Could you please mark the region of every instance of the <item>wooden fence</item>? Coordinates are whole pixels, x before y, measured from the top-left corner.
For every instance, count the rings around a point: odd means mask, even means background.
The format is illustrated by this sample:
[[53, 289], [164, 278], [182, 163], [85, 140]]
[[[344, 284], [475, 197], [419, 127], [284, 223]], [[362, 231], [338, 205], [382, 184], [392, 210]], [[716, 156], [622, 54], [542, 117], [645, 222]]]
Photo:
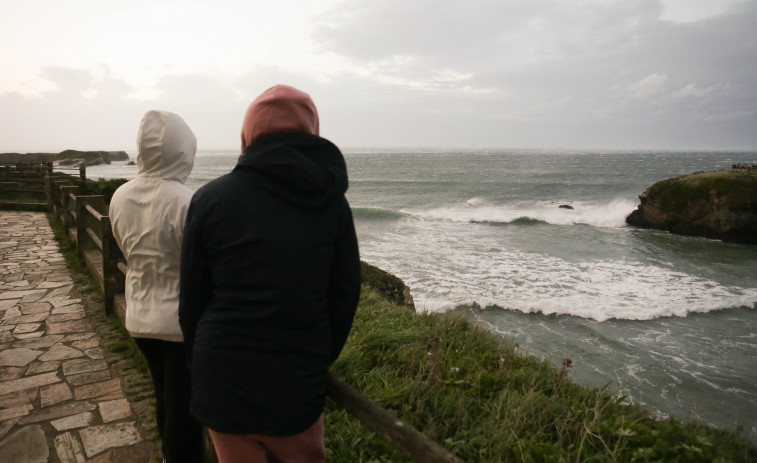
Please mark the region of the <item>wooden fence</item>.
[[49, 207], [46, 201], [45, 176], [48, 175], [52, 176], [52, 165], [44, 163], [20, 163], [16, 164], [0, 164], [0, 210], [25, 210], [46, 211]]
[[[75, 185], [71, 176], [54, 174], [51, 163], [40, 163], [33, 165], [17, 165], [0, 171], [0, 182], [20, 184], [22, 177], [28, 189], [40, 198], [40, 191], [44, 193], [44, 203], [19, 203], [10, 208], [32, 210], [47, 210], [59, 217], [65, 228], [67, 234], [76, 244], [79, 253], [98, 282], [105, 297], [105, 311], [109, 314], [115, 313], [124, 323], [126, 306], [123, 293], [127, 266], [124, 258], [114, 239], [107, 205], [103, 196], [79, 195], [79, 187]], [[462, 463], [461, 459], [452, 454], [420, 432], [336, 377], [329, 375], [328, 395], [349, 413], [416, 462], [429, 463]], [[44, 189], [40, 190], [39, 185], [44, 185]], [[38, 209], [38, 204], [42, 204], [42, 209]]]

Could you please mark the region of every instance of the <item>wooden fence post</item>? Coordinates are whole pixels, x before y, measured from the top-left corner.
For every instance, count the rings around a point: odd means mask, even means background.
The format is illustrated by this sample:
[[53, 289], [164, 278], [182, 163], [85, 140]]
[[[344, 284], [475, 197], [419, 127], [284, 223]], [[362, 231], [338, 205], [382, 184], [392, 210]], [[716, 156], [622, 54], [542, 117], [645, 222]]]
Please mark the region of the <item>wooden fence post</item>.
[[125, 261], [124, 257], [113, 236], [112, 227], [109, 216], [103, 216], [102, 221], [103, 268], [105, 307], [106, 314], [111, 315], [114, 311], [114, 296], [124, 292], [125, 288], [125, 276], [118, 264]]
[[50, 174], [46, 173], [44, 177], [45, 185], [45, 191], [47, 207], [50, 212], [54, 212], [53, 205], [53, 189], [52, 178]]
[[[76, 196], [77, 210], [77, 219], [76, 223], [77, 231], [77, 247], [79, 253], [88, 266], [104, 293], [103, 264], [101, 226], [101, 218], [102, 212], [107, 210], [103, 196], [97, 195]], [[90, 208], [94, 210], [98, 217], [93, 216], [89, 211]]]
[[[71, 196], [76, 197], [80, 187], [66, 184], [61, 184], [59, 188], [60, 195], [57, 199], [59, 204], [53, 206], [56, 208], [60, 207], [60, 211], [55, 210], [61, 217], [64, 227], [69, 234], [69, 230], [76, 227], [76, 214], [77, 216], [75, 199], [72, 199]], [[54, 186], [58, 184], [58, 182], [54, 182]]]
[[81, 255], [86, 251], [95, 248], [100, 249], [87, 232], [87, 227], [91, 227], [92, 222], [89, 218], [90, 215], [86, 209], [87, 204], [99, 212], [105, 208], [104, 197], [97, 195], [81, 195], [83, 196], [76, 196], [77, 224], [77, 246]]

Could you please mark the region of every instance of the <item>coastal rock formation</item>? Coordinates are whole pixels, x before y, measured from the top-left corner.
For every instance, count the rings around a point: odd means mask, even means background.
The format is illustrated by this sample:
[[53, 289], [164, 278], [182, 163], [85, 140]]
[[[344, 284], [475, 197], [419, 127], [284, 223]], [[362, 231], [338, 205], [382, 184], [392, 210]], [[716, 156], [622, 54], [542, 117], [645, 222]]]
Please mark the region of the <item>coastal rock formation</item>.
[[734, 170], [728, 171], [700, 172], [658, 182], [648, 189], [640, 197], [641, 204], [625, 219], [628, 224], [635, 226], [669, 231], [676, 234], [707, 237], [732, 242], [757, 244], [757, 171]]
[[397, 305], [404, 306], [415, 310], [414, 302], [410, 292], [410, 288], [399, 278], [379, 268], [361, 261], [361, 275], [362, 283], [372, 288]]
[[130, 159], [128, 154], [124, 151], [90, 151], [66, 150], [59, 153], [0, 153], [0, 162], [10, 163], [29, 162], [53, 162], [57, 165], [62, 166], [78, 166], [82, 164], [88, 165], [109, 164], [113, 161], [127, 161]]

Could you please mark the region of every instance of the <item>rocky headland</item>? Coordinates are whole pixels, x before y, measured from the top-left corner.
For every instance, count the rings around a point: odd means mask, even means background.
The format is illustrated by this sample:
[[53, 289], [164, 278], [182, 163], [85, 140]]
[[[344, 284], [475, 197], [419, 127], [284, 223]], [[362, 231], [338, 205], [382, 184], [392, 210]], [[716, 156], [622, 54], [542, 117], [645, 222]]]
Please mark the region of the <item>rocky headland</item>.
[[694, 173], [658, 182], [648, 189], [639, 198], [641, 203], [626, 219], [627, 223], [634, 226], [668, 231], [676, 234], [707, 237], [724, 241], [751, 244], [757, 244], [757, 169], [734, 166], [733, 170]]
[[0, 153], [0, 162], [5, 163], [36, 162], [52, 162], [57, 166], [78, 166], [82, 164], [89, 166], [103, 164], [108, 164], [112, 161], [127, 161], [130, 159], [128, 154], [124, 151], [90, 151], [66, 150], [59, 153]]

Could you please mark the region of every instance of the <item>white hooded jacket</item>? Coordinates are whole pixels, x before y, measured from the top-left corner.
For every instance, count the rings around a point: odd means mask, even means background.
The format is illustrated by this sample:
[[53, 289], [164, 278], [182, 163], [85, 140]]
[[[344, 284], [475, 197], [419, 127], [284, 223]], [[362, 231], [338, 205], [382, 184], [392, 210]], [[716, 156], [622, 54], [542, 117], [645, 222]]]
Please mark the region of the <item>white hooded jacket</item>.
[[181, 242], [185, 219], [193, 191], [183, 185], [191, 172], [196, 151], [196, 137], [179, 115], [163, 111], [148, 111], [142, 119], [137, 138], [139, 175], [118, 188], [112, 198], [109, 210], [114, 236], [126, 259], [128, 268], [125, 281], [126, 313], [126, 327], [132, 336], [182, 342], [183, 338], [178, 319]]

